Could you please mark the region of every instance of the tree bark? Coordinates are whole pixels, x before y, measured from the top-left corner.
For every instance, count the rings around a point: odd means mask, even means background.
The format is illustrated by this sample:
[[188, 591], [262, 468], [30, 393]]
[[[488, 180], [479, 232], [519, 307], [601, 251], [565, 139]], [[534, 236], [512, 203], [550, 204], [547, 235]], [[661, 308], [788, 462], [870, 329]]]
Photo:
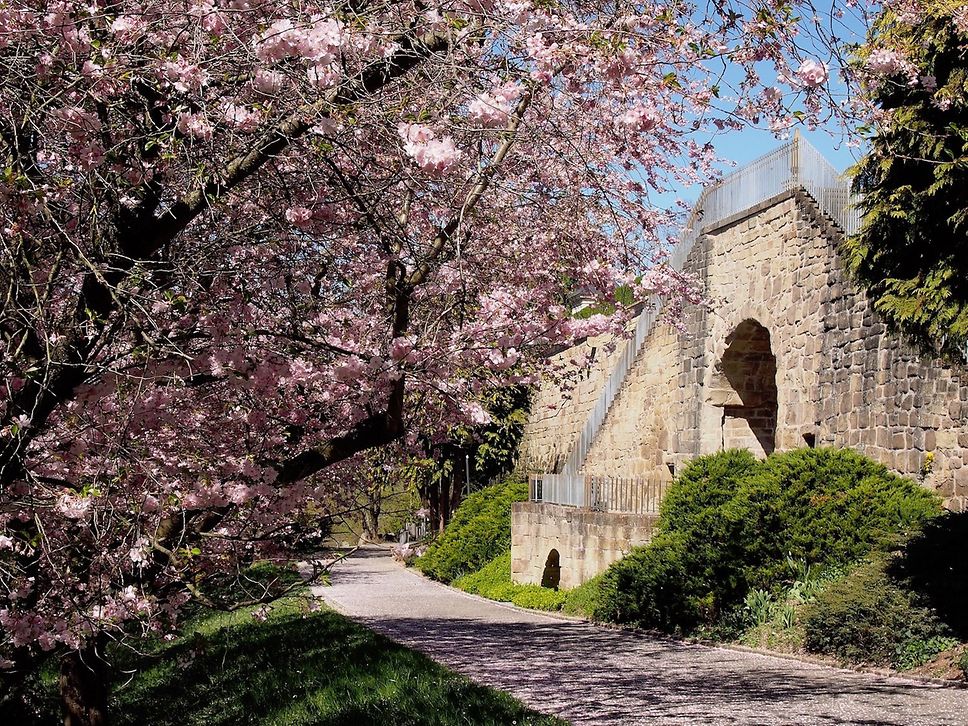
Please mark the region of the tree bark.
[[81, 650], [72, 652], [63, 657], [61, 662], [59, 683], [64, 726], [106, 726], [108, 722], [108, 705], [109, 685], [107, 665], [98, 653], [96, 644], [88, 644]]
[[363, 530], [361, 542], [377, 543], [381, 540], [379, 528], [379, 518], [382, 506], [381, 496], [382, 492], [382, 488], [378, 487], [367, 492], [368, 498], [368, 503], [362, 508], [363, 518]]

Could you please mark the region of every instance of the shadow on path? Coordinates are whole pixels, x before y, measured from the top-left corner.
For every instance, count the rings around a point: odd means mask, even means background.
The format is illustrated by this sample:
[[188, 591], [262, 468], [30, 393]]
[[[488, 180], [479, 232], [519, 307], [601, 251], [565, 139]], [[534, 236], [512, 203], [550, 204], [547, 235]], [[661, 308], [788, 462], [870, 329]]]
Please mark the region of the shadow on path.
[[402, 643], [415, 648], [482, 683], [508, 691], [534, 708], [583, 724], [926, 724], [968, 724], [968, 691], [858, 673], [752, 653], [698, 645], [650, 635], [561, 620], [473, 598], [424, 579], [393, 564], [385, 558], [350, 559], [334, 573], [333, 586], [318, 592], [344, 613]]

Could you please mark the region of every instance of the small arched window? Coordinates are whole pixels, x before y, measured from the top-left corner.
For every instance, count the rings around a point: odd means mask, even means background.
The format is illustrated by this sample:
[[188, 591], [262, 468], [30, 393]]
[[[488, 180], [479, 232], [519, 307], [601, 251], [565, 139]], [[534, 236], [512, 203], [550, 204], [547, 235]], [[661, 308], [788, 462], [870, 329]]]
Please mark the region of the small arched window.
[[552, 549], [547, 557], [542, 576], [541, 583], [542, 587], [558, 590], [561, 576], [560, 557], [559, 553], [557, 549]]

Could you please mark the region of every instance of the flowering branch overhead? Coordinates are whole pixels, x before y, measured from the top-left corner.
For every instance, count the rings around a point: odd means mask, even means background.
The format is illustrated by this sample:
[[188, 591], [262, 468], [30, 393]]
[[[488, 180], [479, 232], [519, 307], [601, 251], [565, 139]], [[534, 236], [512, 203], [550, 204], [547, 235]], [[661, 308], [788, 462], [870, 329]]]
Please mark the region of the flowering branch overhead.
[[[0, 5], [0, 288], [0, 564], [0, 656], [10, 662], [52, 649], [82, 650], [100, 637], [172, 629], [185, 602], [206, 596], [205, 582], [262, 558], [282, 560], [316, 544], [313, 533], [342, 496], [341, 473], [364, 450], [483, 419], [480, 392], [492, 386], [533, 384], [544, 371], [546, 352], [599, 333], [623, 334], [639, 303], [659, 292], [675, 303], [695, 297], [690, 280], [669, 272], [663, 247], [682, 212], [653, 202], [714, 175], [713, 133], [764, 119], [778, 128], [845, 112], [830, 96], [838, 44], [798, 18], [799, 2], [685, 4], [509, 0], [379, 3], [162, 0], [153, 3], [17, 0]], [[578, 320], [566, 303], [579, 290], [615, 312]], [[870, 70], [892, 65], [877, 55]]]

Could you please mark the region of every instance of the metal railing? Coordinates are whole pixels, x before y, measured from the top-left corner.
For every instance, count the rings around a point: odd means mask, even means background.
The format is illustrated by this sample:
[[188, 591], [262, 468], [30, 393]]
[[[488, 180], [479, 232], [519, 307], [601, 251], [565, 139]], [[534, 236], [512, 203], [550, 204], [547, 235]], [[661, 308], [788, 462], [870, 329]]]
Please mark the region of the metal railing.
[[604, 512], [644, 514], [657, 514], [662, 500], [671, 481], [657, 474], [645, 477], [617, 477], [586, 475], [548, 474], [535, 474], [530, 477], [529, 492], [531, 501], [551, 503]]
[[[848, 182], [816, 149], [797, 134], [794, 139], [724, 177], [701, 193], [685, 226], [679, 241], [670, 257], [670, 265], [677, 270], [682, 269], [689, 254], [702, 233], [741, 213], [785, 192], [800, 188], [812, 197], [821, 211], [827, 215], [846, 233], [853, 233], [859, 228], [860, 214], [853, 201]], [[561, 468], [560, 474], [574, 476], [578, 474], [598, 433], [644, 342], [658, 318], [662, 304], [662, 299], [654, 295], [636, 321], [635, 328]], [[548, 491], [558, 492], [558, 484], [552, 484]], [[562, 504], [570, 502], [544, 499]]]

